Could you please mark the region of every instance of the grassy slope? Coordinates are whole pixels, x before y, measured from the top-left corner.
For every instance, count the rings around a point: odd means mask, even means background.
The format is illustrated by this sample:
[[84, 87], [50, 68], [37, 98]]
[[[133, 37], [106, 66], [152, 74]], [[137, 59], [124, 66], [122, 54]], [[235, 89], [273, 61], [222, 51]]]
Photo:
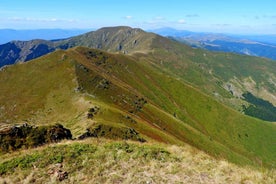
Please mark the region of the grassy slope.
[[[63, 62], [59, 52], [57, 54], [49, 56], [44, 57], [38, 61], [34, 61], [27, 64], [19, 64], [12, 67], [5, 68], [1, 73], [1, 87], [2, 85], [1, 92], [4, 95], [1, 95], [2, 109], [5, 109], [7, 113], [4, 117], [8, 120], [12, 121], [16, 119], [24, 119], [30, 108], [35, 109], [41, 109], [46, 102], [48, 97], [47, 95], [52, 91], [56, 90], [60, 90], [70, 92], [69, 88], [73, 88], [72, 83], [67, 87], [66, 84], [72, 80], [74, 72], [69, 70], [72, 68], [70, 62]], [[12, 109], [8, 108], [7, 110], [5, 106], [10, 106], [12, 105], [15, 107]], [[59, 72], [59, 70], [64, 70], [64, 72]], [[68, 89], [61, 89], [68, 87]], [[59, 81], [58, 83], [55, 81]]]
[[[36, 60], [27, 63], [19, 64], [6, 68], [0, 72], [1, 84], [0, 94], [1, 107], [0, 122], [9, 124], [22, 123], [26, 122], [36, 124], [46, 124], [61, 123], [77, 131], [84, 129], [85, 122], [81, 123], [85, 112], [87, 111], [88, 105], [82, 102], [84, 101], [80, 96], [74, 92], [74, 89], [77, 85], [75, 74], [74, 63], [70, 58], [66, 58], [64, 51], [58, 51], [53, 54], [47, 55]], [[76, 121], [80, 123], [75, 124]]]
[[21, 151], [16, 153], [5, 155], [0, 162], [0, 172], [2, 175], [0, 179], [0, 183], [58, 183], [57, 174], [52, 171], [57, 170], [68, 173], [68, 178], [60, 183], [268, 183], [274, 183], [276, 179], [275, 170], [260, 169], [258, 170], [248, 167], [239, 167], [224, 160], [218, 160], [213, 158], [202, 152], [187, 145], [180, 147], [161, 144], [150, 144], [148, 143], [140, 144], [132, 142], [117, 142], [100, 139], [89, 139], [79, 142], [66, 142], [55, 145], [41, 147], [34, 150]]
[[235, 103], [240, 105], [241, 101], [233, 98], [233, 97], [229, 90], [225, 90], [225, 85], [230, 84], [238, 89], [233, 91], [235, 96], [241, 96], [241, 92], [249, 91], [257, 96], [258, 96], [270, 101], [271, 103], [276, 104], [275, 97], [276, 96], [275, 83], [276, 75], [275, 77], [276, 63], [270, 60], [261, 58], [241, 55], [228, 53], [215, 52], [211, 52], [199, 49], [195, 49], [160, 37], [156, 37], [153, 42], [154, 53], [152, 55], [154, 66], [160, 68], [166, 68], [168, 72], [198, 87], [209, 94], [224, 101], [226, 101], [225, 104], [234, 103], [233, 105], [235, 108]]
[[[37, 124], [58, 122], [73, 130], [73, 134], [76, 136], [85, 131], [88, 126], [98, 123], [117, 124], [134, 128], [148, 140], [156, 140], [180, 145], [187, 142], [215, 156], [226, 158], [236, 163], [247, 164], [263, 164], [269, 166], [275, 166], [275, 147], [273, 143], [275, 139], [275, 125], [266, 123], [240, 114], [226, 107], [183, 82], [165, 74], [166, 72], [151, 66], [147, 58], [143, 61], [117, 54], [110, 54], [95, 50], [83, 48], [78, 48], [67, 51], [59, 51], [34, 61], [8, 68], [0, 72], [1, 82], [1, 102], [2, 106], [1, 121], [10, 120], [10, 123], [26, 121]], [[86, 119], [86, 114], [89, 108], [96, 105], [100, 107], [99, 113], [91, 120]], [[15, 104], [25, 104], [24, 108], [13, 108]], [[83, 93], [73, 91], [79, 86]], [[148, 102], [141, 104], [140, 99], [144, 99]], [[34, 86], [35, 90], [28, 87]]]
[[[91, 77], [97, 75], [109, 80], [112, 84], [109, 89], [103, 90], [95, 88], [95, 84], [84, 84], [87, 91], [93, 92], [94, 95], [105, 102], [114, 104], [121, 109], [129, 109], [133, 108], [133, 99], [136, 99], [135, 95], [145, 97], [149, 102], [139, 111], [134, 113], [134, 117], [138, 116], [156, 128], [169, 133], [173, 136], [180, 140], [189, 142], [198, 147], [201, 148], [214, 155], [226, 157], [235, 162], [247, 163], [249, 158], [255, 162], [262, 161], [267, 164], [275, 164], [275, 148], [272, 141], [275, 140], [275, 126], [240, 114], [226, 107], [188, 85], [151, 68], [146, 62], [137, 62], [129, 58], [118, 55], [108, 55], [109, 59], [102, 65], [97, 66], [92, 62], [97, 62], [97, 59], [87, 60], [87, 58], [81, 58], [81, 62], [88, 68], [99, 71], [95, 75], [94, 71]], [[76, 51], [85, 56], [89, 50], [80, 47]], [[144, 130], [142, 133], [147, 134]]]

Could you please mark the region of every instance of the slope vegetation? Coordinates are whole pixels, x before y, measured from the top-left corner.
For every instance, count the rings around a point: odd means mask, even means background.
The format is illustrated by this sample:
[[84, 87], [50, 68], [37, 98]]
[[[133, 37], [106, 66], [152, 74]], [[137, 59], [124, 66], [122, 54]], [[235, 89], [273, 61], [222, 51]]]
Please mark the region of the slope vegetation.
[[144, 53], [138, 60], [138, 55], [128, 56], [120, 54], [111, 54], [103, 51], [81, 47], [77, 47], [66, 51], [57, 51], [33, 61], [5, 68], [0, 73], [0, 82], [1, 88], [0, 92], [1, 112], [0, 121], [6, 124], [24, 123], [45, 124], [61, 123], [72, 131], [74, 138], [85, 133], [87, 128], [94, 131], [99, 124], [103, 127], [115, 127], [110, 129], [120, 132], [129, 128], [134, 130], [148, 142], [155, 141], [181, 145], [188, 143], [205, 151], [218, 158], [225, 158], [233, 162], [241, 164], [263, 165], [269, 167], [274, 167], [276, 162], [274, 141], [276, 128], [274, 124], [268, 123], [246, 116], [225, 106], [186, 82], [175, 75], [171, 75], [167, 68], [161, 69], [151, 57], [143, 57]]
[[[211, 52], [204, 50], [192, 48], [152, 33], [147, 33], [140, 29], [136, 29], [121, 26], [119, 27], [107, 27], [78, 36], [63, 40], [51, 41], [36, 40], [27, 42], [13, 42], [0, 46], [0, 56], [1, 66], [21, 61], [26, 61], [40, 56], [58, 49], [68, 49], [77, 46], [85, 46], [117, 53], [122, 53], [133, 56], [138, 60], [150, 62], [153, 67], [163, 71], [186, 83], [188, 83], [197, 88], [228, 106], [242, 112], [244, 106], [247, 108], [254, 105], [245, 100], [243, 94], [250, 93], [259, 98], [269, 102], [276, 107], [276, 78], [275, 73], [276, 67], [276, 63], [271, 60], [260, 58], [227, 53]], [[261, 111], [254, 111], [254, 114], [249, 114], [255, 117], [263, 117], [258, 115]], [[262, 119], [266, 120], [274, 118], [268, 117]]]
[[276, 105], [276, 74], [275, 76], [276, 63], [271, 60], [248, 56], [244, 56], [235, 54], [214, 52], [209, 52], [204, 50], [191, 48], [161, 37], [156, 37], [153, 41], [153, 48], [155, 48], [152, 54], [152, 64], [156, 67], [165, 69], [170, 75], [174, 75], [180, 79], [185, 81], [198, 88], [209, 95], [219, 100], [225, 104], [238, 110], [241, 110], [242, 105], [247, 105], [247, 102], [244, 101], [243, 94], [249, 92], [255, 96], [266, 100], [275, 105]]
[[7, 155], [0, 160], [0, 183], [103, 183], [204, 183], [262, 183], [273, 184], [275, 181], [275, 170], [270, 171], [266, 169], [259, 170], [249, 167], [240, 167], [223, 160], [217, 160], [202, 152], [187, 145], [181, 147], [161, 144], [139, 144], [132, 142], [122, 142], [103, 140], [88, 139], [84, 141], [71, 143], [66, 142], [56, 145], [47, 146], [28, 151], [24, 151]]

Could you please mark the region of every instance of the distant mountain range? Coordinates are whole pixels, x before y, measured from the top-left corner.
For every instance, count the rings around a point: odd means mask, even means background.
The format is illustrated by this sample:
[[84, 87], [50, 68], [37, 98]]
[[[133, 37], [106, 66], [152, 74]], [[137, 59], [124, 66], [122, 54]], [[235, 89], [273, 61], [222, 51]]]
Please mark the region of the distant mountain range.
[[13, 41], [26, 41], [36, 39], [50, 40], [61, 39], [67, 38], [85, 33], [94, 29], [87, 29], [42, 29], [28, 30], [24, 30], [4, 29], [0, 29], [0, 44], [2, 44]]
[[237, 35], [229, 34], [207, 33], [200, 33], [180, 30], [176, 30], [171, 28], [163, 28], [150, 31], [162, 35], [189, 45], [196, 48], [202, 48], [213, 51], [217, 51], [230, 52], [254, 56], [270, 58], [271, 59], [276, 60], [276, 35]]
[[39, 39], [27, 41], [12, 41], [5, 44], [0, 45], [0, 67], [7, 65], [13, 64], [19, 62], [24, 62], [44, 55], [58, 49], [66, 49], [71, 48], [77, 46], [83, 46], [101, 49], [104, 49], [108, 51], [115, 51], [127, 53], [129, 52], [146, 49], [142, 47], [151, 41], [150, 35], [153, 36], [153, 34], [146, 33], [140, 29], [121, 29], [122, 27], [116, 27], [111, 34], [109, 29], [103, 28], [96, 31], [92, 31], [78, 36], [72, 37], [66, 39], [48, 40], [43, 40]]
[[[2, 29], [0, 32], [0, 51], [0, 67], [22, 61], [27, 61], [58, 49], [66, 49], [70, 47], [78, 46], [78, 45], [96, 48], [101, 48], [102, 46], [108, 44], [103, 41], [99, 44], [98, 43], [99, 41], [97, 35], [92, 36], [88, 30], [68, 29], [51, 29], [29, 30], [22, 30]], [[200, 33], [182, 30], [178, 30], [171, 28], [160, 28], [162, 29], [149, 30], [149, 31], [169, 38], [191, 46], [195, 48], [201, 48], [213, 51], [229, 52], [253, 56], [264, 57], [276, 60], [276, 35], [241, 35], [210, 33]], [[98, 45], [94, 45], [86, 40], [98, 39], [92, 43], [97, 43]], [[119, 45], [116, 49], [120, 50]]]

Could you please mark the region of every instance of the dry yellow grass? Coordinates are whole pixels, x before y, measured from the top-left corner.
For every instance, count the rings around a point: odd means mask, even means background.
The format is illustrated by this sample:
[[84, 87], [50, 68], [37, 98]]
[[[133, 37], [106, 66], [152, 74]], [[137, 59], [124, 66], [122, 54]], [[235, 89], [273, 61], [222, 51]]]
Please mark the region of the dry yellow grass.
[[17, 153], [2, 156], [3, 160], [9, 160], [9, 157], [13, 158], [24, 155], [29, 155], [44, 151], [50, 149], [58, 150], [62, 147], [66, 147], [67, 151], [71, 151], [79, 146], [94, 146], [96, 151], [92, 153], [84, 150], [80, 158], [70, 159], [64, 158], [62, 170], [68, 171], [68, 178], [62, 181], [57, 181], [56, 175], [48, 175], [49, 169], [57, 166], [53, 163], [42, 168], [36, 166], [36, 162], [32, 168], [24, 169], [15, 168], [13, 172], [5, 174], [1, 176], [0, 183], [102, 183], [152, 183], [222, 183], [244, 183], [248, 184], [253, 183], [269, 183], [274, 184], [276, 181], [276, 174], [275, 170], [261, 169], [249, 167], [241, 167], [230, 163], [224, 160], [218, 160], [211, 157], [205, 153], [187, 145], [181, 147], [177, 146], [170, 146], [162, 144], [150, 143], [143, 144], [131, 142], [118, 142], [102, 139], [87, 139], [87, 140], [76, 142], [64, 142], [57, 145], [46, 146], [37, 149], [24, 151]]

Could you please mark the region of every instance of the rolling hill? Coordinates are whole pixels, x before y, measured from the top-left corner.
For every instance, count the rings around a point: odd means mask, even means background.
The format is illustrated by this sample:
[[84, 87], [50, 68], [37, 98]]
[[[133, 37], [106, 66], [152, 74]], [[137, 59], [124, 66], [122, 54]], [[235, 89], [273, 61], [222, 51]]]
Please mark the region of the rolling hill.
[[[275, 124], [266, 122], [243, 115], [240, 111], [246, 113], [250, 111], [251, 116], [257, 115], [259, 107], [252, 111], [255, 104], [246, 98], [246, 94], [269, 101], [273, 115], [276, 96], [275, 75], [276, 64], [271, 60], [248, 56], [195, 49], [163, 37], [137, 29], [126, 27], [105, 28], [69, 39], [54, 42], [38, 40], [27, 42], [14, 42], [12, 48], [20, 47], [21, 59], [25, 60], [44, 55], [36, 60], [2, 68], [0, 74], [1, 81], [0, 100], [0, 120], [4, 126], [16, 124], [29, 123], [36, 125], [62, 124], [71, 130], [74, 137], [98, 136], [115, 138], [122, 134], [124, 139], [155, 141], [181, 145], [188, 143], [219, 158], [225, 158], [235, 163], [256, 165], [261, 164], [270, 167], [275, 166], [275, 147], [272, 142], [275, 138]], [[9, 56], [13, 56], [12, 50], [6, 49], [10, 51]], [[74, 47], [82, 44], [86, 47]], [[88, 49], [92, 47], [103, 50]]]
[[[108, 183], [157, 182], [173, 183], [177, 182], [200, 183], [237, 183], [275, 183], [276, 124], [245, 115], [248, 111], [252, 117], [268, 107], [274, 115], [276, 94], [275, 75], [276, 64], [271, 60], [248, 56], [195, 49], [164, 37], [127, 27], [105, 28], [69, 39], [51, 42], [39, 40], [27, 42], [14, 42], [12, 46], [6, 45], [5, 58], [22, 58], [15, 61], [37, 58], [27, 62], [21, 62], [0, 69], [0, 150], [0, 182], [6, 183], [31, 182], [41, 183], [61, 181], [75, 183], [104, 182]], [[63, 132], [70, 138], [72, 133], [73, 139], [62, 143], [48, 145], [38, 148], [31, 148], [46, 142], [55, 142]], [[27, 137], [13, 137], [21, 132], [28, 133]], [[4, 141], [11, 143], [9, 146], [3, 145]]]
[[94, 134], [98, 137], [116, 138], [118, 134], [124, 134], [124, 138], [128, 139], [130, 135], [138, 135], [147, 142], [155, 141], [180, 145], [188, 143], [218, 158], [224, 158], [238, 164], [262, 165], [268, 167], [275, 167], [275, 148], [273, 140], [275, 140], [275, 124], [269, 123], [246, 116], [224, 105], [183, 80], [178, 78], [182, 77], [176, 73], [172, 75], [167, 71], [170, 67], [162, 69], [156, 64], [152, 57], [145, 57], [146, 53], [137, 53], [133, 55], [113, 54], [98, 50], [81, 47], [77, 47], [66, 51], [60, 50], [26, 63], [14, 65], [3, 69], [0, 73], [1, 83], [0, 97], [1, 107], [1, 114], [0, 121], [5, 124], [16, 124], [29, 123], [37, 125], [45, 125], [59, 123], [70, 129], [74, 137]]
[[[139, 60], [146, 58], [153, 66], [163, 70], [169, 75], [174, 75], [181, 80], [189, 83], [203, 92], [215, 98], [226, 105], [255, 117], [261, 117], [251, 113], [247, 110], [252, 104], [244, 99], [243, 95], [249, 92], [256, 97], [264, 100], [276, 106], [275, 74], [276, 64], [271, 60], [253, 57], [227, 53], [211, 52], [204, 50], [192, 48], [169, 39], [152, 33], [148, 33], [140, 29], [133, 29], [129, 27], [117, 27], [104, 28], [64, 40], [54, 41], [49, 41], [37, 40], [26, 42], [20, 42], [8, 43], [2, 46], [1, 63], [25, 61], [35, 58], [58, 49], [68, 49], [77, 46], [82, 46], [95, 48], [117, 53], [121, 53], [134, 56]], [[255, 114], [259, 113], [258, 108], [254, 110]], [[264, 117], [265, 120], [273, 118], [270, 117]]]

